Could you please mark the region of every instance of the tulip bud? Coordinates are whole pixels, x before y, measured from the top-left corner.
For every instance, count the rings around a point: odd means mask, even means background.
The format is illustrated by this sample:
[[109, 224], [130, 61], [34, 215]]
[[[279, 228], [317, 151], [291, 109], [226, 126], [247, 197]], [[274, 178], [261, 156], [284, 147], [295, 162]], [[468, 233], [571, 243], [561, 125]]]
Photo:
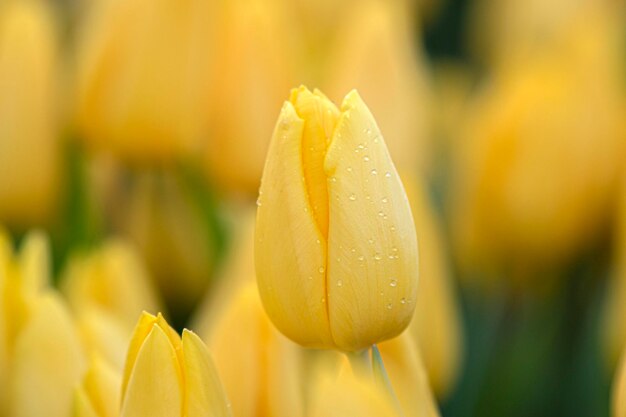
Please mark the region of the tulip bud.
[[[9, 417], [34, 417], [38, 416], [63, 417], [70, 415], [72, 404], [72, 393], [81, 376], [85, 366], [82, 348], [68, 310], [58, 295], [51, 293], [39, 297], [32, 309], [26, 323], [20, 331], [15, 341], [9, 383]], [[33, 399], [33, 387], [37, 388], [37, 398]]]
[[356, 91], [349, 92], [339, 109], [322, 94], [302, 87], [293, 91], [290, 100], [284, 104], [276, 126], [266, 161], [258, 203], [255, 257], [260, 294], [269, 317], [286, 336], [305, 346], [357, 351], [397, 335], [409, 325], [415, 306], [418, 270], [415, 228], [406, 195], [374, 118]]
[[228, 396], [232, 403], [234, 417], [274, 416], [295, 417], [303, 415], [303, 402], [301, 386], [301, 363], [300, 348], [282, 335], [272, 324], [263, 310], [256, 285], [250, 281], [230, 295], [230, 303], [215, 320], [205, 337], [216, 361], [216, 365]]
[[316, 378], [312, 383], [309, 410], [310, 417], [345, 417], [349, 416], [370, 417], [399, 417], [403, 415], [392, 399], [372, 378], [361, 378], [350, 369], [344, 361], [338, 375], [333, 368], [320, 370]]
[[207, 132], [207, 119], [203, 114], [209, 103], [210, 55], [207, 46], [212, 28], [211, 13], [208, 2], [200, 0], [163, 1], [127, 0], [99, 1], [91, 7], [80, 32], [77, 54], [77, 86], [76, 121], [78, 129], [88, 143], [113, 152], [127, 159], [143, 162], [157, 162], [171, 159], [196, 148]]
[[52, 14], [47, 1], [4, 1], [0, 7], [0, 212], [0, 220], [5, 223], [20, 227], [46, 223], [50, 220], [59, 191], [59, 145], [56, 112], [58, 105], [56, 88], [58, 83], [57, 52], [57, 34]]
[[158, 311], [160, 307], [156, 293], [150, 282], [150, 278], [137, 251], [129, 243], [119, 240], [109, 240], [100, 249], [85, 255], [76, 254], [70, 259], [69, 264], [63, 276], [61, 286], [71, 306], [79, 314], [91, 308], [98, 308], [110, 314], [127, 328], [130, 336], [137, 317], [143, 310]]
[[73, 417], [119, 417], [119, 400], [121, 380], [121, 375], [106, 362], [96, 355], [92, 360], [89, 368], [84, 377], [81, 385], [77, 388], [74, 403], [74, 412]]
[[122, 385], [121, 417], [170, 417], [231, 416], [230, 409], [212, 361], [206, 347], [194, 333], [184, 330], [181, 338], [166, 322], [160, 314], [156, 317], [144, 312], [138, 323], [129, 347]]

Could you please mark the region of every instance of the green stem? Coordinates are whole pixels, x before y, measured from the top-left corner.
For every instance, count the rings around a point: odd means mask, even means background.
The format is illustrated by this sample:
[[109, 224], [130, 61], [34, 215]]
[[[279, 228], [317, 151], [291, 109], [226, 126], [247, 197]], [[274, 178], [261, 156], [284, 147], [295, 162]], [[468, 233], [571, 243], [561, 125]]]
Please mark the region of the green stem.
[[399, 416], [404, 416], [400, 403], [396, 395], [383, 362], [383, 360], [379, 350], [376, 344], [371, 346], [372, 356], [372, 363], [373, 375], [376, 383], [385, 391], [397, 410]]

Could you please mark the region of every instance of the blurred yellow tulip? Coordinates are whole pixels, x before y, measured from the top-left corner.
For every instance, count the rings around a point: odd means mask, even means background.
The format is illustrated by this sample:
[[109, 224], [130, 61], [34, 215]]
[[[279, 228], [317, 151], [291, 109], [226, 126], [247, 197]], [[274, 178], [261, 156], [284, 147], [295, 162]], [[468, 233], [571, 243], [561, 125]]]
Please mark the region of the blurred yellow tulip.
[[255, 256], [257, 277], [262, 300], [270, 318], [285, 335], [304, 346], [356, 351], [397, 335], [407, 327], [414, 312], [418, 278], [417, 245], [414, 225], [407, 197], [374, 118], [356, 91], [349, 92], [339, 109], [322, 94], [302, 87], [293, 91], [290, 100], [283, 105], [268, 154], [258, 201]]
[[[84, 369], [84, 361], [82, 347], [69, 312], [63, 301], [48, 285], [50, 275], [47, 242], [43, 235], [36, 233], [28, 234], [19, 254], [14, 254], [7, 236], [0, 232], [0, 415], [11, 417], [33, 417], [38, 416], [67, 417], [71, 410], [72, 392]], [[37, 388], [37, 400], [33, 400], [33, 387]]]
[[199, 0], [170, 1], [166, 0], [112, 0], [97, 2], [91, 6], [78, 34], [76, 88], [76, 122], [79, 133], [89, 143], [114, 152], [128, 160], [144, 162], [159, 162], [168, 161], [182, 154], [199, 148], [208, 131], [208, 120], [205, 115], [210, 99], [211, 52], [208, 47], [213, 24], [210, 2]]
[[418, 344], [430, 382], [434, 391], [439, 398], [444, 398], [454, 386], [460, 370], [463, 348], [463, 341], [459, 308], [449, 269], [447, 265], [448, 259], [440, 222], [433, 208], [422, 183], [409, 175], [402, 177], [404, 182], [416, 225], [416, 232], [420, 245], [419, 249], [420, 263], [420, 277], [415, 314], [409, 328], [414, 340]]
[[399, 417], [403, 415], [387, 392], [370, 377], [356, 374], [344, 360], [338, 373], [333, 367], [318, 372], [310, 387], [309, 416], [314, 417], [347, 417], [351, 416], [368, 417]]
[[340, 27], [334, 51], [330, 53], [324, 89], [332, 99], [339, 99], [344, 92], [355, 87], [370, 107], [383, 133], [393, 161], [399, 169], [414, 171], [416, 169], [427, 170], [431, 151], [429, 142], [430, 132], [428, 111], [430, 100], [425, 59], [417, 42], [418, 36], [412, 29], [415, 24], [409, 17], [414, 15], [406, 11], [409, 7], [406, 1], [389, 1], [367, 0], [350, 9]]
[[626, 170], [622, 176], [620, 196], [618, 207], [617, 224], [615, 228], [616, 232], [615, 237], [616, 247], [614, 251], [614, 264], [611, 279], [608, 285], [607, 298], [604, 308], [603, 339], [605, 350], [609, 365], [609, 369], [613, 370], [617, 364], [622, 354], [626, 348]]
[[215, 30], [214, 60], [215, 64], [211, 106], [208, 114], [212, 130], [206, 147], [207, 169], [216, 182], [230, 191], [236, 191], [253, 195], [257, 192], [275, 115], [294, 80], [294, 55], [290, 52], [296, 50], [291, 44], [295, 37], [288, 28], [290, 23], [285, 17], [282, 10], [274, 1], [256, 0], [221, 1], [216, 12], [217, 16]]
[[122, 382], [121, 417], [170, 417], [231, 416], [230, 408], [208, 350], [198, 336], [187, 330], [183, 331], [182, 339], [167, 323], [160, 314], [156, 317], [143, 312], [130, 343]]
[[616, 371], [613, 383], [612, 402], [612, 417], [626, 417], [626, 355], [622, 355], [622, 359]]
[[84, 376], [81, 384], [76, 390], [74, 401], [74, 410], [73, 417], [119, 417], [119, 402], [121, 382], [121, 375], [118, 371], [114, 369], [98, 356], [94, 356], [87, 371]]
[[62, 278], [61, 287], [71, 307], [79, 313], [94, 307], [107, 312], [117, 319], [132, 331], [137, 318], [143, 310], [156, 312], [162, 309], [148, 273], [139, 255], [132, 245], [120, 239], [112, 239], [107, 241], [98, 249], [90, 253], [74, 255], [69, 261]]
[[452, 225], [458, 257], [462, 267], [468, 269], [503, 268], [532, 270], [549, 269], [570, 259], [577, 253], [591, 245], [606, 222], [615, 189], [618, 169], [624, 158], [624, 133], [620, 127], [623, 107], [617, 74], [610, 58], [602, 59], [603, 43], [600, 38], [581, 39], [576, 36], [563, 41], [562, 48], [537, 53], [532, 57], [522, 57], [499, 71], [466, 110], [461, 136], [455, 146], [455, 168], [452, 192]]
[[230, 303], [215, 320], [212, 327], [201, 337], [206, 341], [216, 361], [216, 365], [228, 396], [232, 403], [233, 417], [272, 416], [296, 417], [304, 415], [304, 402], [302, 396], [302, 360], [299, 347], [282, 335], [272, 324], [263, 309], [256, 284], [251, 280], [241, 286], [229, 297]]
[[156, 312], [161, 310], [161, 305], [148, 274], [138, 254], [129, 243], [118, 239], [111, 239], [103, 244], [101, 248], [87, 254], [75, 254], [69, 261], [62, 278], [60, 286], [76, 316], [77, 324], [86, 347], [101, 354], [105, 359], [118, 368], [122, 368], [126, 350], [126, 344], [132, 333], [137, 318], [143, 310]]
[[58, 122], [58, 87], [59, 75], [57, 41], [58, 35], [50, 5], [47, 1], [29, 0], [3, 2], [0, 6], [0, 222], [20, 228], [48, 223], [54, 213], [60, 185], [59, 153], [60, 137]]
[[128, 199], [124, 204], [125, 210], [118, 213], [116, 221], [118, 232], [126, 236], [136, 245], [150, 272], [162, 297], [172, 313], [187, 314], [201, 298], [209, 282], [214, 266], [214, 243], [204, 227], [203, 212], [194, 202], [183, 182], [173, 174], [165, 172], [140, 172], [136, 177], [128, 193]]
[[[422, 362], [422, 357], [414, 338], [408, 331], [398, 337], [382, 343], [378, 345], [391, 384], [405, 416], [439, 417], [439, 412], [429, 382], [429, 377]], [[436, 328], [432, 328], [432, 333], [437, 332]]]

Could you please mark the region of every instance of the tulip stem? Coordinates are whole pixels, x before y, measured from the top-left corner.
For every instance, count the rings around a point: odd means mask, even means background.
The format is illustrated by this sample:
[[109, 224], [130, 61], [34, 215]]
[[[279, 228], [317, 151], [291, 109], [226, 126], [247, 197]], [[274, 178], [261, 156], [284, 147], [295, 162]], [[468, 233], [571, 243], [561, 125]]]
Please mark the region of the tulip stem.
[[383, 362], [383, 360], [379, 350], [376, 344], [373, 344], [371, 348], [372, 356], [371, 355], [373, 374], [374, 378], [377, 384], [382, 387], [391, 399], [395, 406], [398, 412], [398, 415], [403, 416], [403, 413], [398, 399], [396, 395]]

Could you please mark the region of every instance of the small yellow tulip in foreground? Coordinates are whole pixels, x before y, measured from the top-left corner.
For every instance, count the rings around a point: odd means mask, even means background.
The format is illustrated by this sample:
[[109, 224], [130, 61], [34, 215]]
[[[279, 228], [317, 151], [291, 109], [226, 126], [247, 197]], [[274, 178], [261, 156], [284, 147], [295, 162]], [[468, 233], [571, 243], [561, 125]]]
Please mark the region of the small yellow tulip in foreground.
[[259, 290], [269, 317], [285, 335], [303, 346], [357, 351], [400, 334], [410, 322], [415, 306], [418, 273], [417, 244], [414, 224], [406, 194], [372, 114], [356, 91], [349, 92], [339, 109], [320, 92], [301, 87], [292, 92], [290, 99], [283, 105], [268, 152], [258, 203], [255, 256]]
[[230, 409], [211, 358], [205, 345], [194, 333], [184, 330], [182, 338], [169, 326], [161, 315], [156, 317], [144, 312], [137, 326], [129, 347], [122, 385], [122, 398], [121, 417], [170, 417], [231, 416]]

